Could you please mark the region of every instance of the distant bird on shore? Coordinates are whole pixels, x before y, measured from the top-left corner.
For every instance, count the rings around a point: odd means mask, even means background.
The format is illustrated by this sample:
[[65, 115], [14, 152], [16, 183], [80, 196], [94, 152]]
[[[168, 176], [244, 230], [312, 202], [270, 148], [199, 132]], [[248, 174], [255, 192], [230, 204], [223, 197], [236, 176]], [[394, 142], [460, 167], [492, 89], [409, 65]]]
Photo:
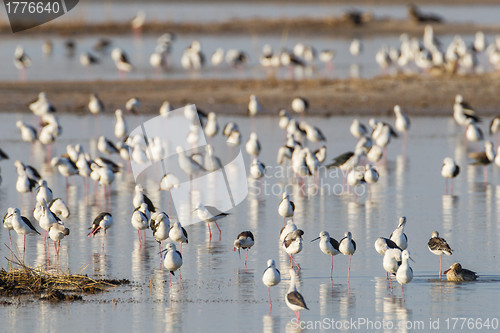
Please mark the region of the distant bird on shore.
[[437, 231], [433, 231], [430, 239], [428, 242], [428, 247], [431, 252], [436, 255], [439, 255], [440, 259], [440, 263], [439, 278], [441, 278], [442, 266], [442, 255], [445, 254], [449, 256], [452, 255], [452, 250], [444, 238], [439, 237], [439, 233]]
[[309, 101], [305, 98], [301, 97], [297, 97], [293, 99], [291, 103], [291, 109], [295, 112], [299, 114], [303, 114], [307, 112], [309, 108]]
[[99, 64], [100, 62], [99, 58], [89, 52], [83, 52], [80, 56], [79, 60], [80, 60], [81, 65], [86, 67], [89, 66]]
[[95, 115], [96, 115], [104, 111], [105, 109], [104, 104], [101, 99], [100, 99], [96, 93], [92, 93], [90, 96], [90, 99], [88, 104], [88, 108], [91, 113]]
[[248, 106], [248, 112], [249, 116], [254, 116], [261, 112], [262, 108], [260, 103], [258, 99], [254, 94], [250, 95], [250, 100]]
[[111, 53], [111, 57], [117, 69], [121, 72], [128, 72], [132, 71], [133, 67], [130, 61], [128, 56], [125, 52], [125, 51], [120, 48], [115, 48]]
[[31, 66], [32, 63], [30, 58], [25, 52], [23, 47], [19, 45], [16, 48], [14, 56], [14, 64], [16, 68], [22, 71]]

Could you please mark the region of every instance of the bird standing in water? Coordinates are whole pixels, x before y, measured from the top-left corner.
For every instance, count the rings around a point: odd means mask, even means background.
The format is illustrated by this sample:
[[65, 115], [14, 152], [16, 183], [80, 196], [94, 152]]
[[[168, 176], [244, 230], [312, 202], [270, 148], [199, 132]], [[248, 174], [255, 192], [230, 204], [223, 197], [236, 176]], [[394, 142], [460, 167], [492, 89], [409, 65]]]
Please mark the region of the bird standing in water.
[[270, 313], [272, 308], [272, 307], [270, 291], [270, 287], [273, 286], [277, 285], [281, 281], [281, 277], [280, 272], [275, 266], [275, 261], [271, 259], [270, 258], [267, 262], [267, 267], [263, 274], [262, 280], [264, 284], [268, 287], [269, 303], [269, 307]]
[[442, 255], [444, 254], [448, 255], [452, 255], [452, 250], [444, 238], [439, 237], [439, 233], [437, 231], [433, 231], [431, 235], [431, 239], [428, 242], [428, 247], [431, 252], [436, 255], [440, 255], [440, 264], [439, 277], [441, 280], [442, 264]]

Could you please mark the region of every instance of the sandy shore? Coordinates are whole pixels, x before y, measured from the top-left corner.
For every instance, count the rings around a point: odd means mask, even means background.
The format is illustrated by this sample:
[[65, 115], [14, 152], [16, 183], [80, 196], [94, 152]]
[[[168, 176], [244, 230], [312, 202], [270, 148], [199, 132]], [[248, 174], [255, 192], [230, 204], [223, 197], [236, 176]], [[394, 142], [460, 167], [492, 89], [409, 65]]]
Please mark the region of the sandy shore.
[[[246, 34], [255, 35], [284, 34], [304, 36], [311, 35], [319, 35], [349, 38], [354, 36], [397, 35], [404, 33], [412, 35], [421, 35], [426, 24], [414, 22], [410, 20], [399, 20], [380, 17], [370, 17], [370, 13], [364, 13], [363, 23], [353, 23], [353, 18], [347, 15], [338, 17], [318, 18], [269, 19], [257, 18], [233, 21], [203, 23], [193, 22], [178, 23], [174, 22], [146, 22], [142, 29], [144, 35], [150, 34], [159, 35], [169, 31], [181, 34], [195, 34], [199, 35], [214, 34]], [[19, 36], [31, 36], [53, 34], [67, 36], [90, 35], [115, 35], [132, 34], [130, 22], [110, 22], [89, 24], [85, 22], [60, 23], [56, 21], [19, 33]], [[454, 23], [444, 22], [433, 24], [436, 34], [472, 34], [480, 30], [486, 33], [500, 33], [499, 25], [483, 25], [467, 23]], [[5, 22], [0, 25], [0, 34], [12, 35], [10, 26]]]
[[366, 80], [315, 80], [293, 81], [258, 80], [209, 80], [119, 81], [15, 83], [0, 83], [0, 109], [4, 112], [29, 112], [27, 105], [43, 90], [47, 92], [50, 99], [56, 106], [59, 112], [68, 112], [82, 114], [88, 113], [87, 106], [90, 92], [98, 92], [105, 103], [108, 113], [117, 108], [123, 108], [126, 100], [131, 97], [139, 97], [143, 102], [142, 113], [155, 114], [163, 100], [169, 100], [175, 108], [188, 103], [195, 103], [201, 110], [212, 111], [222, 114], [245, 115], [249, 94], [257, 94], [264, 108], [263, 115], [275, 115], [280, 107], [289, 108], [292, 97], [303, 96], [309, 99], [311, 106], [311, 114], [320, 116], [343, 115], [377, 115], [392, 114], [392, 107], [398, 103], [411, 115], [429, 115], [443, 116], [450, 115], [455, 95], [460, 92], [478, 111], [480, 115], [499, 115], [500, 95], [500, 73], [478, 75], [426, 77], [418, 76], [382, 77]]

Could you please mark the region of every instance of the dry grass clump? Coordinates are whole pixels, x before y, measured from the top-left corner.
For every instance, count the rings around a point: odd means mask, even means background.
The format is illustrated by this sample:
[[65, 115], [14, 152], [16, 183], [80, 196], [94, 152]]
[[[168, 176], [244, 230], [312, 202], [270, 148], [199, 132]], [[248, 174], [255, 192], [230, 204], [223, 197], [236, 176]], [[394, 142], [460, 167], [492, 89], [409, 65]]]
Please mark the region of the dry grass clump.
[[47, 271], [40, 267], [34, 268], [27, 266], [15, 256], [14, 259], [7, 259], [10, 263], [11, 269], [7, 270], [3, 268], [0, 271], [0, 296], [13, 296], [28, 295], [55, 302], [67, 300], [67, 301], [82, 300], [82, 294], [93, 294], [107, 290], [123, 284], [129, 284], [131, 281], [124, 279], [120, 280], [110, 279], [94, 279], [86, 275], [66, 273], [56, 274]]

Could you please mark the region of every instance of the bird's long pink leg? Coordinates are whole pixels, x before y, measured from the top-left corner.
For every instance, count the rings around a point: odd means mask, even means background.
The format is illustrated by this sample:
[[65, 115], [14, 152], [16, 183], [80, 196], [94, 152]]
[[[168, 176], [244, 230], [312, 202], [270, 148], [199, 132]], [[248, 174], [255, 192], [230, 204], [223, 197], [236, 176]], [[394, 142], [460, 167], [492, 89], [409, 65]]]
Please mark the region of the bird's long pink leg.
[[403, 303], [405, 303], [405, 299], [403, 285], [401, 285], [403, 299]]
[[268, 287], [269, 303], [269, 309], [270, 313], [272, 309], [271, 297], [270, 292], [270, 287]]
[[221, 231], [220, 227], [219, 227], [217, 222], [215, 221], [216, 226], [219, 232], [219, 240], [221, 240]]
[[390, 275], [389, 277], [390, 284], [391, 296], [392, 294], [393, 289], [392, 284], [392, 279]]
[[440, 264], [439, 277], [441, 280], [442, 268], [442, 255], [440, 255]]
[[352, 255], [350, 255], [349, 258], [348, 273], [348, 280], [349, 282], [350, 272], [350, 267]]
[[331, 281], [333, 278], [333, 254], [331, 257]]
[[209, 221], [207, 224], [208, 224], [209, 234], [209, 238], [211, 241], [212, 235]]
[[294, 258], [293, 257], [292, 255], [291, 257], [292, 261], [295, 263], [296, 267], [300, 270], [301, 268], [296, 262]]

